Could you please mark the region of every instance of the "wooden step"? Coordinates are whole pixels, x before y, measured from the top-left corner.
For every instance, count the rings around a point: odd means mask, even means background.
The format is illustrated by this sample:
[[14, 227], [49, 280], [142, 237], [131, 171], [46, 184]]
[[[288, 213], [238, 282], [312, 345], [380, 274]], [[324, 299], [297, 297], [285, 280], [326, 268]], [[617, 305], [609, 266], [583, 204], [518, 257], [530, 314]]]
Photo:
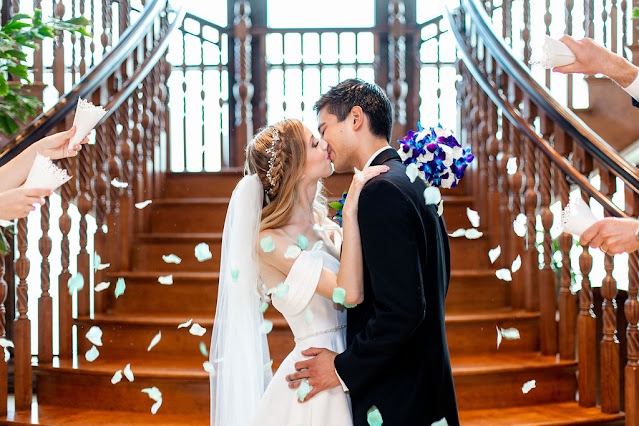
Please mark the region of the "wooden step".
[[[202, 341], [208, 350], [210, 346], [213, 321], [212, 317], [199, 318], [191, 316], [152, 315], [146, 313], [137, 315], [127, 314], [120, 315], [112, 314], [104, 314], [96, 315], [94, 319], [83, 317], [78, 318], [75, 322], [78, 328], [78, 351], [79, 357], [84, 359], [85, 353], [94, 345], [84, 336], [92, 326], [99, 326], [103, 333], [102, 340], [103, 346], [98, 348], [100, 355], [94, 363], [98, 365], [103, 360], [108, 361], [113, 358], [121, 357], [124, 352], [132, 356], [142, 356], [146, 359], [162, 360], [168, 357], [180, 357], [180, 359], [201, 359], [200, 345]], [[294, 341], [291, 331], [283, 317], [273, 311], [266, 317], [273, 322], [273, 329], [268, 336], [269, 346], [273, 360], [279, 363], [294, 348]], [[189, 333], [189, 328], [177, 329], [178, 325], [191, 319], [206, 329], [206, 333], [202, 336], [196, 336]], [[162, 333], [161, 341], [151, 351], [147, 351], [148, 346], [158, 331]]]
[[[494, 354], [506, 352], [513, 352], [536, 351], [539, 347], [539, 313], [515, 310], [507, 309], [482, 312], [454, 313], [446, 314], [446, 329], [449, 352], [453, 355], [478, 354]], [[497, 327], [504, 328], [518, 328], [521, 338], [517, 340], [509, 340], [503, 339], [499, 348], [497, 348]]]
[[[488, 251], [494, 247], [489, 247], [489, 241], [486, 232], [479, 238], [470, 240], [464, 237], [449, 237], [451, 256], [451, 270], [476, 269], [489, 269], [493, 268], [488, 257]], [[447, 227], [447, 233], [452, 234], [455, 230]]]
[[[577, 387], [576, 375], [577, 361], [562, 361], [555, 357], [544, 356], [534, 352], [486, 354], [478, 353], [460, 356], [450, 352], [458, 405], [459, 410], [468, 410], [531, 405], [574, 401]], [[532, 380], [536, 380], [536, 387], [527, 393], [523, 393], [522, 386]]]
[[465, 426], [557, 426], [584, 425], [619, 426], [624, 425], [624, 413], [614, 414], [604, 414], [599, 407], [584, 408], [579, 406], [577, 402], [558, 402], [556, 403], [540, 404], [525, 406], [516, 406], [491, 409], [461, 410], [459, 414], [461, 424]]
[[466, 269], [462, 270], [456, 269], [451, 271], [451, 275], [449, 287], [446, 299], [446, 311], [448, 314], [480, 310], [502, 309], [510, 305], [510, 288], [509, 283], [499, 279], [495, 276], [495, 271], [490, 269]]
[[222, 232], [229, 200], [229, 198], [166, 198], [155, 200], [150, 206], [151, 228], [153, 233], [209, 233]]
[[[155, 233], [151, 234], [137, 234], [133, 247], [133, 270], [171, 271], [219, 271], [221, 248], [222, 233]], [[203, 242], [208, 244], [213, 257], [203, 262], [198, 261], [194, 254], [194, 249], [196, 245]], [[170, 264], [163, 261], [162, 255], [175, 254], [182, 259], [181, 264]]]
[[132, 425], [144, 425], [181, 426], [185, 425], [200, 426], [210, 426], [210, 413], [196, 414], [187, 413], [177, 414], [162, 414], [162, 406], [158, 411], [157, 415], [153, 415], [149, 412], [137, 412], [114, 410], [97, 410], [36, 404], [31, 411], [18, 412], [10, 411], [2, 424], [17, 425], [79, 426], [96, 425], [127, 426]]

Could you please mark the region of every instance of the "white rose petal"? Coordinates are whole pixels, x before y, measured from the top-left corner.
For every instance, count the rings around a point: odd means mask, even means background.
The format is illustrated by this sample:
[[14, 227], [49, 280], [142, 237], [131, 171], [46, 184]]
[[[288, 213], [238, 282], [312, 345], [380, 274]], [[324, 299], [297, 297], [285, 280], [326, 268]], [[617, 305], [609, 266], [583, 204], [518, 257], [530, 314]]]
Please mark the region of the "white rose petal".
[[518, 255], [516, 259], [513, 262], [511, 268], [512, 273], [513, 273], [517, 272], [520, 268], [522, 263], [520, 254]]
[[445, 417], [437, 421], [432, 423], [431, 426], [449, 426], [449, 425]]
[[7, 362], [9, 361], [10, 357], [10, 350], [9, 352], [8, 348], [4, 348], [4, 361]]
[[93, 362], [94, 361], [98, 358], [99, 354], [99, 352], [95, 345], [91, 347], [91, 349], [87, 351], [85, 355], [85, 359], [89, 362]]
[[133, 382], [134, 380], [134, 376], [131, 369], [130, 364], [127, 364], [124, 369], [123, 371], [124, 375], [129, 381], [129, 382]]
[[449, 236], [454, 238], [456, 237], [460, 237], [465, 236], [466, 232], [466, 229], [461, 228], [459, 229], [458, 229], [451, 234], [448, 234]]
[[149, 398], [155, 401], [158, 401], [162, 399], [162, 394], [157, 387], [154, 386], [150, 388], [145, 388], [140, 391], [148, 394]]
[[147, 349], [147, 351], [150, 351], [154, 346], [158, 344], [161, 339], [161, 331], [159, 331], [158, 334], [156, 334], [149, 345]]
[[438, 216], [442, 216], [444, 207], [443, 201], [442, 199], [438, 205], [438, 209], [437, 212]]
[[502, 339], [502, 335], [500, 330], [498, 326], [496, 326], [497, 334], [497, 349], [499, 349]]
[[503, 280], [508, 282], [512, 281], [511, 271], [507, 268], [503, 268], [496, 271], [495, 274], [498, 279]]
[[173, 276], [171, 275], [167, 275], [165, 276], [161, 276], [158, 278], [158, 282], [163, 285], [172, 285], [173, 283]]
[[190, 326], [193, 320], [194, 319], [189, 319], [189, 320], [177, 326], [178, 329], [182, 328], [186, 328]]
[[198, 323], [194, 323], [189, 330], [190, 334], [202, 337], [206, 332], [206, 329], [201, 326]]
[[8, 227], [13, 225], [14, 224], [13, 221], [5, 220], [1, 220], [0, 218], [0, 227]]
[[441, 194], [439, 188], [435, 187], [427, 187], [424, 191], [423, 195], [425, 200], [425, 204], [428, 205], [437, 205], [441, 200]]
[[417, 164], [415, 163], [410, 163], [406, 168], [406, 174], [410, 180], [411, 183], [414, 183], [418, 175], [419, 170]]
[[483, 233], [479, 231], [476, 229], [473, 228], [471, 229], [466, 230], [465, 235], [466, 238], [469, 239], [477, 239], [483, 236]]
[[94, 290], [95, 292], [99, 292], [109, 288], [110, 284], [110, 282], [102, 282], [96, 285], [95, 284]]
[[116, 384], [120, 382], [123, 376], [122, 374], [122, 370], [117, 370], [119, 371], [116, 371], [111, 380], [112, 385], [113, 384]]
[[165, 263], [167, 263], [180, 264], [182, 261], [182, 259], [176, 255], [174, 254], [171, 254], [167, 255], [163, 255], [162, 258]]
[[119, 181], [117, 178], [113, 178], [111, 182], [111, 185], [117, 188], [126, 188], [130, 185], [128, 183]]
[[518, 166], [516, 157], [511, 157], [507, 162], [506, 167], [508, 176], [509, 175], [513, 175], [517, 172]]
[[518, 329], [516, 328], [506, 328], [508, 329], [501, 328], [500, 331], [504, 339], [509, 340], [516, 340], [520, 339], [520, 333]]
[[488, 255], [490, 259], [492, 265], [499, 257], [501, 253], [501, 246], [499, 245], [493, 249], [489, 250]]
[[480, 224], [480, 218], [479, 214], [475, 211], [469, 208], [467, 208], [467, 216], [469, 220], [473, 227], [477, 228]]
[[208, 361], [204, 361], [206, 362], [203, 362], [203, 366], [204, 370], [210, 374], [215, 374], [215, 369], [212, 363]]
[[527, 394], [531, 390], [536, 387], [536, 380], [531, 380], [523, 384], [522, 389], [522, 393]]
[[290, 245], [287, 249], [284, 255], [285, 258], [290, 259], [294, 259], [298, 257], [301, 252], [302, 251], [300, 247], [296, 245]]
[[93, 344], [97, 346], [101, 346], [103, 345], [101, 340], [103, 333], [99, 326], [92, 326], [86, 334], [86, 338]]
[[355, 175], [360, 182], [364, 182], [365, 178], [363, 172], [359, 170], [355, 167], [354, 170]]
[[212, 257], [209, 246], [205, 243], [203, 242], [196, 245], [195, 250], [195, 256], [199, 262], [202, 262], [211, 259]]
[[143, 209], [148, 206], [148, 205], [152, 203], [152, 200], [147, 200], [145, 201], [134, 204], [137, 209]]
[[524, 237], [526, 235], [527, 231], [527, 219], [525, 215], [520, 213], [516, 218], [514, 222], [513, 223], [513, 229], [516, 235], [520, 237]]
[[4, 348], [10, 347], [14, 347], [14, 343], [11, 341], [5, 338], [0, 338], [0, 346], [2, 346]]
[[160, 398], [151, 408], [151, 413], [155, 415], [162, 404], [162, 399]]

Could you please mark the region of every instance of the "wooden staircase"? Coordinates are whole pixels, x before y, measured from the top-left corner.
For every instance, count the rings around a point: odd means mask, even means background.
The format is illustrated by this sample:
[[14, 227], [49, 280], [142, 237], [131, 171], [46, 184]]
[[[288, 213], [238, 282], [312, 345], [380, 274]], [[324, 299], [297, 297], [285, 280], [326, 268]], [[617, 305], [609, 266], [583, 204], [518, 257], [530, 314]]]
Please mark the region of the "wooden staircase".
[[[201, 364], [207, 359], [200, 351], [200, 342], [209, 348], [215, 308], [221, 236], [227, 202], [240, 175], [237, 171], [212, 174], [168, 174], [163, 198], [154, 200], [150, 207], [150, 232], [136, 235], [131, 254], [132, 271], [109, 271], [110, 288], [105, 291], [112, 295], [116, 278], [124, 278], [127, 285], [125, 293], [117, 299], [111, 297], [106, 312], [77, 319], [78, 359], [61, 359], [53, 365], [37, 367], [37, 421], [25, 413], [15, 413], [7, 419], [9, 424], [161, 424], [209, 425], [209, 379]], [[461, 422], [465, 425], [527, 425], [622, 424], [623, 415], [605, 415], [597, 408], [580, 408], [576, 401], [576, 361], [562, 361], [555, 357], [542, 356], [539, 351], [539, 313], [510, 309], [510, 284], [496, 278], [488, 257], [488, 229], [480, 227], [485, 236], [479, 239], [451, 238], [452, 274], [447, 301], [446, 323]], [[473, 197], [460, 188], [446, 192], [444, 214], [449, 232], [461, 227], [470, 228], [465, 209], [473, 205]], [[285, 322], [272, 307], [265, 314], [275, 325], [268, 338], [275, 369], [293, 346], [292, 336]], [[99, 326], [104, 333], [99, 358], [90, 364], [83, 357], [92, 344], [84, 337], [91, 326]], [[149, 413], [153, 402], [140, 389], [157, 386], [162, 393], [163, 403], [156, 416]], [[336, 176], [326, 180], [330, 196], [334, 197], [349, 185], [350, 176]], [[214, 258], [199, 263], [194, 256], [194, 246], [201, 241], [209, 244]], [[519, 329], [520, 340], [503, 340], [498, 350], [496, 327]], [[135, 376], [133, 383], [124, 378], [115, 385], [110, 382], [113, 374], [129, 363]], [[206, 328], [206, 334], [200, 337], [189, 334], [188, 330], [177, 325], [191, 319]], [[173, 253], [183, 259], [180, 265], [164, 263], [161, 257]], [[174, 285], [162, 285], [157, 282], [158, 276], [173, 274]], [[147, 347], [158, 331], [162, 333], [162, 340], [148, 352]], [[536, 387], [524, 395], [521, 385], [536, 379]]]

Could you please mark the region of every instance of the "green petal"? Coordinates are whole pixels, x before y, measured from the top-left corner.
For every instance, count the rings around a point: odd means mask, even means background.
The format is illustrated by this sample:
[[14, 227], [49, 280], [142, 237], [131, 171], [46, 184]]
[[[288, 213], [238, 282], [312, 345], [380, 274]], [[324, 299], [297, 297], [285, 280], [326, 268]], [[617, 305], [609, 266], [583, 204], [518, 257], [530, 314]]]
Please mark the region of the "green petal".
[[260, 313], [262, 313], [263, 314], [267, 309], [269, 305], [267, 302], [263, 302], [260, 306], [259, 309]]
[[269, 320], [264, 320], [263, 324], [262, 325], [262, 329], [265, 334], [269, 334], [272, 331], [273, 327], [273, 322]]
[[340, 287], [338, 287], [334, 289], [332, 297], [333, 302], [340, 304], [344, 304], [345, 300], [346, 290]]
[[273, 360], [271, 359], [270, 361], [266, 363], [263, 367], [263, 371], [265, 372], [271, 370], [273, 364]]
[[297, 391], [297, 393], [299, 400], [303, 402], [306, 397], [311, 390], [311, 388], [307, 381], [303, 381], [299, 387]]
[[118, 278], [115, 289], [115, 295], [116, 299], [120, 296], [125, 292], [126, 286], [125, 282], [123, 278]]
[[268, 253], [272, 252], [275, 248], [275, 244], [271, 236], [269, 236], [260, 240], [260, 245], [264, 253]]
[[353, 304], [343, 303], [344, 306], [349, 309], [352, 308], [356, 307], [357, 305], [358, 304]]
[[239, 269], [235, 268], [231, 268], [230, 273], [231, 271], [232, 280], [233, 282], [237, 282], [239, 279]]
[[208, 357], [209, 356], [207, 348], [205, 343], [204, 342], [200, 342], [199, 347], [201, 353], [204, 357]]
[[298, 234], [298, 244], [301, 249], [304, 250], [307, 248], [308, 244], [308, 239], [304, 236], [300, 234]]
[[72, 277], [68, 280], [68, 285], [69, 293], [71, 296], [75, 290], [79, 291], [83, 289], [84, 285], [84, 279], [82, 273], [78, 273]]
[[369, 425], [372, 426], [380, 426], [383, 424], [383, 420], [381, 414], [375, 405], [373, 405], [367, 412], [367, 420]]

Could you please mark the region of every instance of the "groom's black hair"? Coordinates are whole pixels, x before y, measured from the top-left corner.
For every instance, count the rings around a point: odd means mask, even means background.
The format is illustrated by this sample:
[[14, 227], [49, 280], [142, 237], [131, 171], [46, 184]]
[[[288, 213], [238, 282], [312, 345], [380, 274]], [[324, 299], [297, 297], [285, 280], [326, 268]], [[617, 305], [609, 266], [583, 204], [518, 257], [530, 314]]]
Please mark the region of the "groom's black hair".
[[345, 80], [333, 87], [318, 100], [314, 105], [314, 109], [317, 113], [324, 108], [327, 108], [327, 112], [336, 116], [340, 122], [344, 121], [354, 106], [360, 106], [369, 119], [370, 129], [373, 134], [379, 137], [383, 137], [390, 142], [392, 126], [392, 106], [390, 100], [380, 87], [375, 84], [368, 83], [360, 79], [353, 78]]

